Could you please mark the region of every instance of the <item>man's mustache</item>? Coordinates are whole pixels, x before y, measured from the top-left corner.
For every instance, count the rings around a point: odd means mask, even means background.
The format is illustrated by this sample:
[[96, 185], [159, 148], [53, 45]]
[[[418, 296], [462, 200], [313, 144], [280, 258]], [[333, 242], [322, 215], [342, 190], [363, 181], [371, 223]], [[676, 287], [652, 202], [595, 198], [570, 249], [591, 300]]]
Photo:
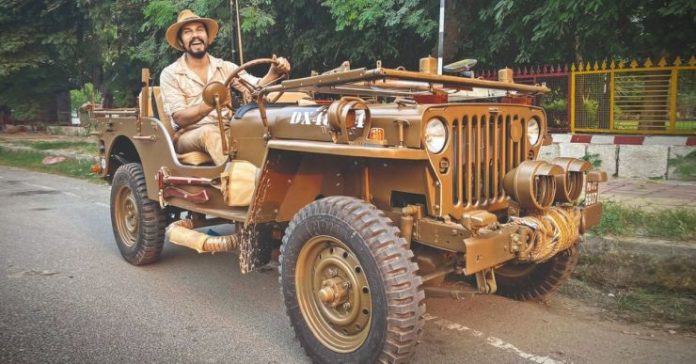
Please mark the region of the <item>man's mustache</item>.
[[193, 42], [198, 41], [199, 41], [204, 45], [205, 45], [205, 41], [204, 43], [203, 39], [196, 37], [195, 37], [191, 39], [189, 43], [189, 47], [191, 47], [193, 43]]

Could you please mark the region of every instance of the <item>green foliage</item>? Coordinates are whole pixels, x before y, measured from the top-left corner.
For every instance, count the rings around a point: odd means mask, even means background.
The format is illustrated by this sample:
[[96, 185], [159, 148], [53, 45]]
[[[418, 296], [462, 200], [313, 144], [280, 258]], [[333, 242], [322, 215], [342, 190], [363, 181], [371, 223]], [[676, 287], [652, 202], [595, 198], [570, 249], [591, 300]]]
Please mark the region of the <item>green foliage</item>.
[[33, 170], [41, 172], [54, 174], [85, 179], [95, 182], [100, 183], [100, 179], [90, 172], [91, 163], [84, 161], [80, 161], [73, 159], [67, 159], [63, 162], [51, 165], [44, 165], [42, 161], [45, 155], [38, 152], [16, 152], [0, 147], [0, 165], [10, 166]]
[[363, 0], [355, 1], [325, 0], [322, 5], [328, 7], [336, 22], [335, 31], [342, 31], [348, 29], [359, 31], [377, 26], [392, 28], [397, 27], [403, 30], [414, 30], [417, 35], [425, 39], [430, 38], [437, 29], [437, 19], [426, 17], [425, 2], [416, 0]]
[[585, 127], [593, 128], [597, 128], [599, 124], [598, 123], [598, 117], [599, 103], [597, 100], [587, 97], [589, 98], [583, 98], [583, 106], [585, 113], [585, 117], [586, 123]]
[[[14, 117], [32, 117], [49, 108], [57, 93], [79, 88], [89, 81], [102, 93], [105, 103], [116, 106], [133, 106], [140, 86], [140, 68], [148, 67], [155, 80], [163, 68], [181, 55], [164, 40], [167, 27], [174, 22], [179, 11], [186, 8], [220, 21], [220, 32], [210, 51], [212, 55], [233, 60], [231, 46], [234, 32], [228, 0], [40, 0], [36, 1], [0, 0], [0, 85], [0, 108], [10, 109]], [[696, 41], [688, 30], [696, 28], [696, 6], [693, 1], [630, 0], [617, 2], [607, 0], [549, 1], [540, 2], [505, 0], [448, 0], [445, 27], [445, 63], [472, 57], [489, 68], [522, 63], [567, 63], [574, 60], [608, 58], [614, 56], [633, 58], [661, 55], [686, 56], [696, 53]], [[245, 60], [282, 54], [293, 62], [293, 77], [307, 76], [311, 70], [324, 71], [348, 60], [356, 67], [371, 66], [379, 59], [388, 67], [404, 66], [416, 70], [419, 58], [436, 52], [438, 2], [431, 0], [296, 0], [290, 1], [238, 0], [242, 23]], [[562, 108], [554, 97], [548, 106]], [[691, 109], [680, 109], [685, 116]]]
[[567, 110], [567, 101], [565, 98], [561, 98], [549, 100], [546, 98], [544, 98], [541, 104], [541, 105], [547, 112], [552, 111], [558, 112], [562, 112]]
[[74, 77], [80, 74], [80, 60], [84, 58], [87, 49], [78, 46], [82, 23], [74, 21], [82, 16], [74, 3], [66, 0], [36, 1], [0, 0], [0, 60], [0, 101], [0, 106], [9, 109], [15, 119], [25, 120], [34, 119], [52, 107], [55, 108], [56, 97], [61, 91], [66, 92], [74, 81]]
[[608, 234], [622, 236], [644, 236], [677, 240], [696, 240], [696, 211], [682, 208], [662, 209], [649, 210], [632, 208], [613, 201], [606, 201], [604, 205], [601, 223], [593, 229], [594, 233], [601, 236]]
[[67, 149], [76, 151], [80, 152], [84, 154], [92, 154], [96, 155], [97, 151], [97, 147], [94, 142], [82, 141], [64, 141], [60, 140], [58, 141], [21, 141], [20, 144], [25, 145], [37, 150], [50, 150]]
[[639, 322], [643, 322], [651, 320], [657, 320], [675, 322], [690, 329], [696, 329], [696, 317], [693, 313], [696, 308], [696, 299], [693, 295], [656, 289], [646, 288], [636, 288], [634, 289], [623, 290], [617, 295], [616, 304], [617, 308], [620, 313], [625, 314]]
[[94, 104], [98, 104], [101, 103], [101, 93], [96, 89], [92, 83], [85, 83], [81, 89], [70, 90], [71, 110], [78, 112], [80, 107], [88, 101]]
[[675, 174], [682, 179], [691, 180], [696, 180], [696, 150], [695, 150], [683, 156], [678, 155], [677, 157], [669, 159], [669, 166], [674, 168], [674, 174]]
[[580, 159], [587, 161], [592, 165], [593, 169], [597, 169], [601, 167], [602, 163], [602, 161], [599, 154], [587, 153]]

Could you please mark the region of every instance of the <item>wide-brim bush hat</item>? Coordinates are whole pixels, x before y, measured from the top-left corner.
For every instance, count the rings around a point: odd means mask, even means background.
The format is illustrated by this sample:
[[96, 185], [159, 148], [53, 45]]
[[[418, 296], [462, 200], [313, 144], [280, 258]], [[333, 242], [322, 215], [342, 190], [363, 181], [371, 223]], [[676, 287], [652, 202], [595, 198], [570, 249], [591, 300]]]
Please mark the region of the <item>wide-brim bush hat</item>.
[[208, 35], [208, 45], [211, 45], [217, 35], [219, 29], [219, 25], [215, 20], [208, 18], [204, 18], [199, 16], [187, 8], [179, 13], [176, 23], [172, 24], [167, 30], [166, 37], [167, 42], [174, 48], [181, 51], [185, 50], [180, 44], [178, 40], [178, 34], [180, 29], [185, 25], [192, 22], [201, 22], [206, 26]]

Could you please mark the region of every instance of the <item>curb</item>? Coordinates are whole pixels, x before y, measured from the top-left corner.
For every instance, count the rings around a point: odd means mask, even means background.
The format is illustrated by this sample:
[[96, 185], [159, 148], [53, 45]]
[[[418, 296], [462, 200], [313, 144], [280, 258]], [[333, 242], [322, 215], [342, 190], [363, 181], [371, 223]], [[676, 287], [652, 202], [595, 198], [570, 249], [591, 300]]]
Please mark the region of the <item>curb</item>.
[[578, 134], [551, 134], [553, 139], [553, 143], [575, 143], [598, 144], [621, 145], [651, 145], [674, 146], [696, 146], [696, 136], [647, 136], [625, 135], [610, 135]]

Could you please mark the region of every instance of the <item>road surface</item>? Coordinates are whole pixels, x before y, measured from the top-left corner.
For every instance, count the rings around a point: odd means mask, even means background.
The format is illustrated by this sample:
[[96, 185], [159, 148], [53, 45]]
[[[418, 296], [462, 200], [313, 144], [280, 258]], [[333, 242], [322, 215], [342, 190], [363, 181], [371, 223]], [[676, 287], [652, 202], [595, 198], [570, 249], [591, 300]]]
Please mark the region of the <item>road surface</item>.
[[[122, 259], [114, 241], [109, 218], [109, 186], [0, 166], [0, 363], [79, 362], [127, 363], [140, 362], [174, 363], [304, 363], [308, 362], [285, 316], [275, 270], [241, 276], [235, 255], [201, 255], [181, 247], [166, 245], [160, 263], [145, 267], [132, 267]], [[642, 326], [602, 320], [589, 308], [564, 298], [553, 298], [546, 304], [517, 302], [495, 296], [481, 296], [466, 300], [428, 299], [425, 332], [414, 363], [619, 363], [696, 363], [696, 338], [648, 329]]]

